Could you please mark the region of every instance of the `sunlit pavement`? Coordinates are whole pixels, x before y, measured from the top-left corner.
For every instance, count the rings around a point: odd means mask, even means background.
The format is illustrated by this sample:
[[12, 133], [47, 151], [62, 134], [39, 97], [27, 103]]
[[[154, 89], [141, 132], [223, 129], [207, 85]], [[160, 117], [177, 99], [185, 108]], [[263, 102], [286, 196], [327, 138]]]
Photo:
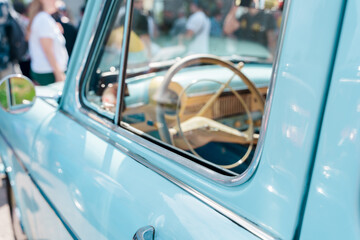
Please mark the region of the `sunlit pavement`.
[[3, 179], [0, 175], [0, 240], [12, 240], [14, 239], [13, 234], [10, 217], [10, 213], [9, 206], [7, 200], [7, 195], [5, 187], [5, 179]]

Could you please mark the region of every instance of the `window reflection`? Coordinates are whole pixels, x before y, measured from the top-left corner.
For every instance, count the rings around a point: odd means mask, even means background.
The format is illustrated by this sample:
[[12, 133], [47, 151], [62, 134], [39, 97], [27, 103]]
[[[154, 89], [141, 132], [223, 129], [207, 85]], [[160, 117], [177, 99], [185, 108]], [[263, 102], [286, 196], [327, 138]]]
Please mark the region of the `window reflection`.
[[[256, 0], [241, 1], [239, 6], [235, 5], [234, 1], [224, 0], [211, 1], [207, 0], [181, 1], [159, 0], [134, 0], [134, 7], [129, 59], [129, 72], [136, 72], [137, 67], [147, 66], [152, 63], [171, 60], [197, 53], [207, 53], [230, 58], [238, 56], [253, 57], [272, 62], [274, 54], [281, 21], [282, 4], [276, 1], [266, 1], [262, 3]], [[260, 5], [269, 7], [260, 10]], [[139, 71], [144, 69], [139, 67]]]
[[[126, 70], [124, 96], [121, 112], [121, 126], [149, 139], [154, 142], [165, 143], [178, 152], [197, 159], [214, 169], [220, 169], [228, 175], [240, 174], [246, 170], [253, 158], [259, 137], [264, 105], [269, 83], [282, 14], [281, 4], [277, 1], [244, 0], [240, 1], [226, 0], [194, 0], [188, 1], [166, 0], [134, 0]], [[85, 95], [91, 105], [97, 107], [99, 112], [114, 113], [116, 109], [119, 67], [122, 50], [125, 16], [125, 5], [119, 8], [118, 13], [106, 37], [95, 72], [91, 77]]]

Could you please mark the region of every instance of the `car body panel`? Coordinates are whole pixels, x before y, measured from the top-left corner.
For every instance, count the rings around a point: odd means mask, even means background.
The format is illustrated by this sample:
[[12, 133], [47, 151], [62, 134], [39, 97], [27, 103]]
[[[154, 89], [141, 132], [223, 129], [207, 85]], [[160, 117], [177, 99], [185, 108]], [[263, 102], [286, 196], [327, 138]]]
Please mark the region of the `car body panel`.
[[[61, 211], [65, 221], [76, 231], [76, 235], [81, 239], [130, 239], [141, 227], [152, 225], [156, 230], [157, 236], [161, 239], [167, 239], [173, 236], [180, 239], [221, 238], [227, 239], [234, 235], [248, 239], [256, 239], [256, 237], [207, 206], [197, 199], [170, 182], [139, 163], [122, 151], [113, 146], [110, 141], [106, 141], [62, 113], [58, 112], [46, 120], [42, 127], [36, 140], [32, 174], [51, 202]], [[110, 135], [110, 130], [104, 127], [105, 136]]]
[[[197, 189], [210, 198], [236, 213], [249, 219], [263, 228], [284, 239], [292, 238], [296, 229], [307, 176], [313, 155], [325, 97], [332, 65], [338, 32], [341, 17], [342, 1], [330, 4], [325, 1], [301, 1], [291, 0], [290, 5], [290, 10], [284, 42], [281, 52], [279, 66], [275, 73], [276, 90], [271, 105], [271, 116], [266, 116], [268, 120], [266, 136], [259, 166], [255, 175], [245, 184], [235, 187], [223, 187], [196, 174], [190, 174], [180, 166], [161, 157], [157, 153], [122, 139], [118, 140], [112, 139], [131, 151], [136, 152], [156, 166], [180, 179], [186, 184]], [[64, 100], [64, 110], [84, 124], [88, 125], [101, 132], [100, 126], [91, 122], [89, 118], [81, 112], [73, 102], [76, 101], [76, 84], [74, 80]], [[306, 44], [306, 48], [299, 48], [299, 41], [305, 43], [312, 41], [315, 37], [318, 44]], [[289, 102], [289, 96], [293, 97]], [[289, 103], [284, 105], [284, 101]]]
[[[35, 226], [25, 225], [25, 230], [30, 237], [37, 238], [55, 237], [53, 228], [47, 226], [60, 226], [58, 238], [111, 239], [130, 239], [141, 226], [154, 225], [157, 239], [230, 239], [235, 237], [242, 239], [294, 239], [303, 225], [301, 237], [305, 239], [317, 239], [311, 233], [320, 234], [328, 228], [326, 215], [328, 208], [332, 209], [332, 216], [342, 216], [345, 220], [342, 226], [349, 226], [346, 236], [359, 238], [358, 211], [350, 212], [358, 208], [359, 187], [355, 184], [336, 195], [325, 195], [317, 190], [328, 185], [346, 186], [359, 178], [359, 163], [355, 162], [359, 153], [356, 147], [358, 124], [358, 101], [348, 102], [344, 92], [358, 89], [358, 81], [342, 81], [345, 69], [353, 73], [345, 79], [357, 79], [359, 62], [352, 64], [353, 58], [336, 53], [337, 49], [349, 54], [360, 48], [345, 42], [359, 37], [351, 35], [351, 24], [359, 13], [358, 5], [355, 0], [328, 1], [324, 0], [291, 0], [286, 3], [288, 7], [278, 56], [275, 64], [263, 122], [263, 141], [255, 157], [259, 164], [253, 176], [245, 183], [228, 186], [221, 183], [222, 179], [210, 179], [173, 159], [181, 157], [125, 129], [113, 124], [111, 119], [101, 116], [81, 102], [82, 87], [83, 73], [87, 71], [87, 60], [96, 58], [96, 49], [100, 47], [98, 35], [95, 39], [97, 27], [107, 26], [107, 21], [101, 22], [101, 11], [110, 11], [116, 1], [103, 1], [89, 0], [90, 9], [86, 13], [79, 35], [67, 72], [67, 78], [59, 107], [38, 99], [30, 111], [21, 115], [0, 112], [1, 140], [0, 155], [6, 166], [11, 166], [19, 175], [8, 174], [16, 189], [26, 189], [31, 200], [27, 201], [18, 193], [19, 203], [26, 206], [22, 210]], [[343, 6], [346, 2], [355, 5], [342, 33]], [[346, 158], [353, 164], [346, 165], [334, 160], [330, 169], [328, 159], [341, 153], [353, 155]], [[270, 74], [269, 68], [258, 65], [261, 71], [257, 73], [249, 65], [244, 68], [262, 81], [263, 73]], [[339, 112], [350, 115], [339, 128], [334, 127], [334, 120]], [[354, 140], [348, 145], [337, 145], [342, 132], [351, 139], [352, 133]], [[333, 169], [336, 177], [330, 179], [321, 171]], [[340, 33], [345, 35], [341, 47], [337, 48]], [[35, 209], [33, 200], [41, 203], [41, 211]], [[309, 178], [314, 173], [309, 194], [307, 199]], [[330, 143], [326, 141], [328, 132], [335, 135]], [[349, 61], [338, 60], [332, 77], [335, 57]], [[347, 197], [337, 210], [342, 194]], [[134, 94], [135, 101], [147, 95]], [[323, 127], [322, 122], [325, 105], [327, 105]], [[320, 128], [322, 136], [317, 151]], [[6, 148], [4, 139], [10, 143], [11, 147]], [[328, 239], [336, 235], [329, 231]], [[354, 207], [345, 210], [346, 204]], [[26, 181], [20, 180], [28, 174]], [[105, 33], [100, 31], [100, 38]]]
[[360, 239], [360, 181], [360, 142], [359, 137], [360, 121], [360, 62], [359, 47], [360, 35], [359, 26], [354, 26], [354, 22], [357, 22], [360, 15], [360, 3], [355, 0], [347, 0], [346, 11], [333, 74], [326, 106], [313, 175], [311, 181], [311, 187], [307, 201], [302, 232], [301, 236], [305, 239], [311, 238], [324, 239]]

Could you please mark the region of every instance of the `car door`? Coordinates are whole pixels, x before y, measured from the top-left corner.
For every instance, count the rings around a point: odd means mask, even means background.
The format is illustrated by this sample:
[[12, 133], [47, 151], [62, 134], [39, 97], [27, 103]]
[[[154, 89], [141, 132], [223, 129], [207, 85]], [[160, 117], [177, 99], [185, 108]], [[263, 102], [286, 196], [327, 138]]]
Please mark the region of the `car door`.
[[[33, 150], [34, 158], [31, 167], [32, 174], [53, 208], [58, 212], [57, 216], [74, 238], [97, 239], [129, 239], [139, 230], [155, 228], [155, 238], [160, 239], [259, 239], [292, 238], [296, 236], [307, 184], [320, 124], [329, 77], [342, 11], [342, 1], [330, 4], [326, 1], [293, 1], [287, 3], [285, 18], [272, 77], [259, 145], [249, 168], [240, 175], [227, 175], [228, 172], [210, 164], [206, 166], [200, 164], [184, 153], [156, 141], [137, 130], [128, 126], [119, 120], [126, 95], [126, 84], [137, 80], [126, 82], [127, 51], [121, 50], [117, 56], [120, 66], [116, 69], [120, 84], [114, 114], [97, 107], [91, 91], [92, 79], [96, 79], [103, 54], [113, 54], [115, 50], [106, 52], [106, 40], [111, 33], [121, 2], [105, 0], [102, 15], [96, 15], [96, 9], [87, 17], [99, 20], [92, 23], [99, 28], [92, 34], [86, 34], [83, 27], [83, 35], [77, 45], [78, 49], [71, 61], [60, 109], [45, 120], [37, 134]], [[129, 37], [121, 43], [122, 49], [129, 48], [128, 40], [131, 35], [129, 28], [133, 4], [128, 0], [124, 6], [125, 17], [122, 35]], [[48, 229], [41, 229], [45, 235], [52, 236]], [[37, 222], [43, 222], [43, 218], [39, 215]], [[135, 115], [135, 121], [143, 118]], [[89, 44], [80, 46], [80, 42]], [[256, 65], [257, 70], [263, 65]], [[299, 51], [303, 43], [305, 47]]]
[[[76, 239], [131, 239], [139, 229], [152, 225], [155, 229], [157, 237], [161, 239], [208, 239], [221, 237], [226, 239], [236, 235], [248, 239], [257, 239], [256, 235], [243, 228], [203, 202], [211, 201], [192, 188], [186, 186], [180, 181], [158, 168], [147, 163], [148, 160], [140, 156], [138, 152], [147, 152], [149, 158], [161, 160], [156, 154], [141, 146], [131, 149], [132, 142], [124, 136], [115, 131], [111, 122], [105, 118], [101, 118], [96, 114], [77, 108], [72, 101], [75, 88], [79, 82], [74, 80], [65, 87], [67, 91], [64, 95], [64, 107], [47, 118], [39, 129], [34, 145], [34, 159], [31, 166], [31, 172], [39, 187], [46, 196], [47, 200], [71, 236]], [[99, 28], [96, 34], [99, 39], [103, 38], [103, 31], [112, 13], [112, 8], [118, 8], [118, 1], [105, 1], [103, 13], [98, 23]], [[38, 236], [56, 238], [53, 232], [44, 225]], [[39, 225], [47, 219], [38, 214], [36, 221]], [[92, 51], [96, 51], [96, 37], [94, 41], [95, 50], [91, 50], [88, 57], [93, 58]], [[239, 219], [247, 224], [253, 225], [245, 219]], [[69, 68], [68, 79], [73, 69]], [[192, 193], [196, 193], [200, 197], [195, 197]]]

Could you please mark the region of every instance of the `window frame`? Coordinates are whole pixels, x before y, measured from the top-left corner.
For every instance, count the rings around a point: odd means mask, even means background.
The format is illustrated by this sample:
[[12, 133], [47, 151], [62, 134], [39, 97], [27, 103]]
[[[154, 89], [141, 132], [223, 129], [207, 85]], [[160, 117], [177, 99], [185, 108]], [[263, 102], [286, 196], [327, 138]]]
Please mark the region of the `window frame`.
[[[85, 93], [90, 78], [94, 70], [96, 64], [101, 58], [101, 49], [105, 41], [106, 34], [112, 26], [112, 24], [116, 19], [117, 10], [119, 7], [120, 1], [116, 1], [104, 0], [104, 7], [101, 14], [99, 22], [97, 23], [96, 30], [94, 36], [95, 41], [91, 45], [90, 49], [87, 55], [87, 60], [84, 64], [79, 83], [79, 92], [80, 90], [79, 99], [80, 107], [87, 111], [90, 111], [100, 116], [105, 118], [109, 121], [114, 122], [116, 115], [97, 106], [87, 100]], [[122, 66], [120, 61], [120, 67]], [[128, 2], [130, 0], [125, 0]], [[120, 54], [123, 55], [123, 53]]]
[[[157, 140], [154, 138], [143, 133], [139, 130], [121, 121], [122, 114], [121, 110], [124, 104], [127, 62], [130, 37], [131, 21], [133, 13], [133, 4], [134, 0], [126, 0], [124, 31], [124, 36], [122, 44], [122, 50], [120, 58], [120, 67], [118, 79], [116, 110], [115, 114], [112, 114], [95, 106], [87, 100], [85, 96], [86, 84], [89, 80], [89, 75], [94, 72], [89, 70], [94, 70], [94, 66], [99, 59], [100, 50], [104, 43], [106, 34], [112, 26], [112, 22], [116, 19], [116, 15], [119, 8], [113, 1], [107, 0], [104, 5], [109, 5], [108, 8], [113, 7], [111, 14], [105, 14], [108, 10], [104, 7], [103, 13], [100, 19], [108, 21], [100, 21], [95, 37], [102, 37], [92, 44], [86, 63], [81, 76], [79, 88], [80, 90], [80, 108], [85, 111], [85, 114], [91, 113], [103, 118], [111, 121], [111, 127], [113, 131], [162, 156], [183, 166], [191, 171], [199, 174], [213, 181], [226, 186], [238, 186], [248, 181], [255, 173], [260, 161], [264, 146], [264, 141], [269, 117], [273, 100], [274, 88], [276, 84], [276, 76], [285, 35], [291, 0], [285, 2], [282, 14], [282, 21], [280, 29], [275, 53], [265, 106], [261, 127], [261, 132], [254, 155], [247, 169], [240, 174], [233, 175], [232, 172], [210, 163], [216, 170], [213, 169], [201, 160], [193, 156], [180, 149], [176, 149], [168, 144]], [[106, 23], [105, 27], [101, 27], [101, 23]], [[219, 172], [227, 172], [228, 175], [223, 174]], [[108, 126], [109, 121], [103, 123]]]

